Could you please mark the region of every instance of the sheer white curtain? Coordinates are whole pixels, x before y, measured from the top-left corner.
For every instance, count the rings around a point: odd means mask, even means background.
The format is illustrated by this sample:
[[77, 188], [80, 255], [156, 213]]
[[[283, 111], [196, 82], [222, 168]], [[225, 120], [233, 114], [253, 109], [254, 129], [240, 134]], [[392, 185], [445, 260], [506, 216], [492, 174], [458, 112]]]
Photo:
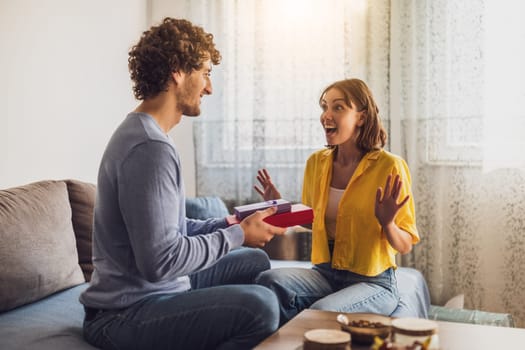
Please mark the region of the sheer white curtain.
[[197, 195], [218, 195], [237, 204], [261, 199], [253, 188], [257, 169], [264, 167], [269, 169], [284, 198], [294, 201], [300, 200], [304, 167], [308, 155], [324, 146], [325, 141], [319, 121], [320, 110], [318, 101], [321, 90], [331, 82], [349, 77], [356, 77], [366, 80], [377, 93], [380, 106], [384, 106], [383, 117], [388, 120], [388, 51], [371, 49], [366, 43], [373, 42], [378, 46], [388, 46], [389, 1], [356, 1], [290, 0], [194, 1], [184, 2], [183, 11], [177, 14], [200, 24], [215, 35], [217, 44], [223, 56], [223, 62], [213, 70], [214, 94], [206, 99], [205, 114], [194, 123], [196, 155]]
[[[465, 294], [465, 307], [490, 311], [511, 313], [519, 326], [525, 326], [525, 275], [522, 269], [525, 263], [525, 183], [523, 143], [524, 121], [523, 102], [523, 33], [525, 22], [514, 21], [512, 26], [503, 22], [493, 25], [501, 12], [506, 19], [525, 12], [516, 8], [517, 1], [433, 1], [394, 1], [392, 11], [391, 46], [397, 48], [392, 54], [391, 80], [399, 87], [393, 91], [392, 106], [397, 106], [404, 153], [414, 176], [414, 194], [416, 199], [418, 226], [422, 236], [422, 243], [416, 247], [411, 255], [404, 257], [404, 263], [422, 270], [430, 286], [433, 303], [440, 304], [456, 294]], [[500, 35], [494, 44], [494, 30]], [[513, 59], [521, 54], [522, 60]]]

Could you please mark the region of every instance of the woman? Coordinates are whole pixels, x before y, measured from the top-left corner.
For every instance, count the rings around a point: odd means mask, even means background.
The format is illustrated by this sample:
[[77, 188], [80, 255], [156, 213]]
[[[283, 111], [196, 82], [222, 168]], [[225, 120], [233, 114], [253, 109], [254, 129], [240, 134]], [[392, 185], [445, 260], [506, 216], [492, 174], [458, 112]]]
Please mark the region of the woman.
[[[389, 315], [396, 309], [399, 300], [395, 272], [395, 254], [407, 254], [419, 240], [416, 224], [414, 204], [411, 194], [409, 168], [403, 159], [384, 150], [387, 136], [380, 119], [377, 106], [367, 85], [359, 79], [350, 79], [336, 82], [328, 86], [321, 95], [319, 103], [322, 109], [320, 120], [325, 133], [328, 148], [313, 153], [307, 161], [303, 183], [302, 202], [314, 209], [314, 220], [312, 228], [312, 269], [288, 268], [268, 270], [260, 274], [256, 282], [272, 289], [280, 299], [281, 326], [306, 307], [343, 312], [368, 312]], [[267, 171], [263, 169], [258, 172], [257, 178], [262, 187], [254, 187], [266, 200], [281, 198]]]

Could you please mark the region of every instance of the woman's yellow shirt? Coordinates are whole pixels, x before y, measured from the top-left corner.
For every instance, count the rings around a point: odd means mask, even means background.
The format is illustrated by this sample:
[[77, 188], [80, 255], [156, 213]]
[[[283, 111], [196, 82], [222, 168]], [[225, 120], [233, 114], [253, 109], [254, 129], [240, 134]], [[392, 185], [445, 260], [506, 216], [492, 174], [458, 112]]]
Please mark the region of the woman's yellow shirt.
[[336, 222], [336, 230], [334, 250], [332, 260], [328, 247], [328, 238], [325, 228], [325, 216], [332, 173], [333, 156], [334, 150], [326, 149], [314, 153], [308, 159], [305, 170], [302, 197], [302, 202], [314, 209], [314, 220], [312, 230], [312, 250], [311, 259], [313, 264], [325, 263], [331, 260], [333, 268], [351, 271], [358, 274], [369, 276], [376, 276], [391, 267], [397, 267], [395, 260], [396, 251], [388, 242], [374, 213], [376, 192], [378, 187], [384, 188], [387, 176], [391, 174], [395, 175], [399, 174], [402, 184], [399, 200], [403, 199], [406, 195], [410, 195], [410, 199], [398, 212], [394, 221], [398, 227], [412, 235], [413, 244], [419, 243], [419, 235], [417, 231], [414, 201], [411, 190], [411, 178], [407, 164], [403, 159], [384, 150], [371, 151], [363, 157], [347, 185], [339, 204]]

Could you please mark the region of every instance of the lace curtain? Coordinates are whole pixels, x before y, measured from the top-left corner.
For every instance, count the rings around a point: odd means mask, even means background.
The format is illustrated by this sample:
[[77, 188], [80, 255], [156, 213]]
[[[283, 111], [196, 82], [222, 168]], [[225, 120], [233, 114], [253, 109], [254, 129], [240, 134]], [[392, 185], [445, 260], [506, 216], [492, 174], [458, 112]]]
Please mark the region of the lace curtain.
[[[267, 167], [285, 198], [295, 201], [300, 199], [304, 164], [309, 154], [323, 146], [324, 140], [319, 123], [318, 95], [329, 82], [348, 77], [357, 77], [366, 81], [374, 93], [390, 135], [388, 148], [406, 159], [411, 169], [418, 224], [422, 240], [409, 255], [402, 257], [402, 264], [415, 267], [423, 272], [430, 287], [433, 304], [442, 304], [454, 295], [465, 294], [465, 308], [511, 313], [519, 327], [525, 326], [525, 221], [525, 178], [522, 134], [525, 130], [523, 110], [518, 104], [525, 99], [523, 84], [525, 55], [519, 48], [525, 32], [518, 1], [471, 0], [467, 1], [435, 0], [358, 1], [274, 0], [187, 0], [180, 3], [178, 15], [189, 19], [213, 32], [224, 60], [213, 72], [214, 94], [206, 99], [205, 114], [194, 123], [198, 195], [218, 195], [237, 204], [260, 199], [252, 189], [257, 169]], [[507, 18], [499, 24], [498, 17]]]
[[[440, 304], [457, 294], [465, 294], [465, 308], [511, 313], [519, 327], [525, 326], [525, 276], [522, 269], [525, 263], [525, 184], [523, 140], [512, 136], [523, 134], [525, 116], [519, 103], [523, 100], [523, 54], [506, 44], [493, 45], [495, 32], [515, 46], [524, 36], [525, 24], [514, 21], [515, 28], [497, 20], [502, 12], [506, 18], [524, 12], [512, 6], [520, 6], [519, 2], [500, 2], [482, 1], [436, 1], [395, 1], [392, 9], [391, 46], [397, 48], [392, 57], [391, 80], [399, 82], [394, 103], [397, 107], [402, 139], [402, 153], [411, 167], [418, 223], [423, 242], [415, 248], [412, 254], [403, 257], [403, 264], [418, 268], [425, 275], [430, 288], [433, 303]], [[507, 59], [514, 55], [521, 55], [521, 60]], [[495, 149], [500, 158], [493, 158]]]

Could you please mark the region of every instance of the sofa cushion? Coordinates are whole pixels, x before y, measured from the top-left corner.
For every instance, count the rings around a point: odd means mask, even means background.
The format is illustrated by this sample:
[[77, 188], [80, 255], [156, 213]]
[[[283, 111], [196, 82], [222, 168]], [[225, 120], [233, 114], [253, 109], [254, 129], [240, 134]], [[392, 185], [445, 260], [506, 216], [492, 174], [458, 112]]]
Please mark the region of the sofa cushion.
[[90, 281], [91, 275], [93, 271], [92, 256], [92, 241], [93, 219], [93, 213], [95, 201], [96, 186], [93, 184], [71, 179], [66, 181], [72, 213], [72, 222], [74, 231], [76, 238], [76, 245], [78, 253], [78, 261], [84, 275], [86, 281]]
[[82, 327], [84, 316], [83, 306], [79, 302], [79, 295], [87, 288], [88, 282], [57, 293], [30, 304], [25, 305], [5, 313], [0, 314], [0, 349], [11, 350], [26, 350], [30, 349], [45, 350], [95, 350], [96, 348], [87, 343], [83, 338]]
[[0, 191], [0, 260], [0, 312], [40, 299], [57, 291], [83, 283], [84, 279], [79, 265], [74, 233], [71, 220], [71, 209], [66, 184], [61, 181], [42, 181], [36, 183]]

